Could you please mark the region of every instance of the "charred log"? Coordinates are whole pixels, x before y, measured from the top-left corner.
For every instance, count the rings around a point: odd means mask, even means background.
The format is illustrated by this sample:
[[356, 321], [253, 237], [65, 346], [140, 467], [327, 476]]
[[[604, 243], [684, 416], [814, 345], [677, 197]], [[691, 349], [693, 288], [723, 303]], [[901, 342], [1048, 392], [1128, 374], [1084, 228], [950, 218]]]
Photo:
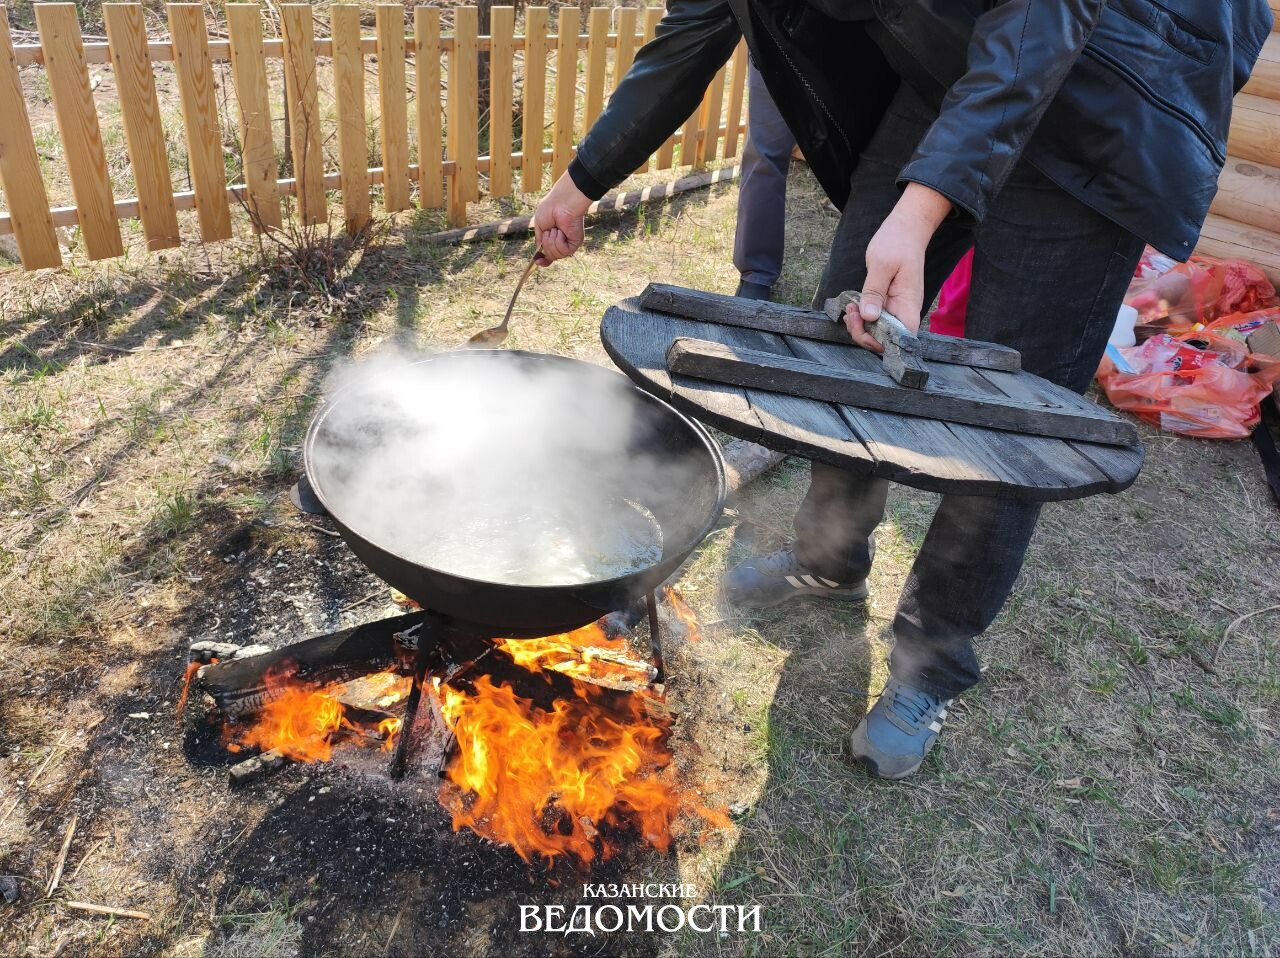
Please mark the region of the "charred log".
[[397, 635], [406, 633], [422, 622], [425, 613], [418, 612], [386, 619], [308, 639], [252, 657], [222, 661], [201, 670], [199, 678], [202, 688], [213, 700], [217, 709], [225, 716], [237, 716], [255, 712], [272, 697], [266, 682], [268, 673], [290, 675], [300, 681], [319, 685], [350, 680], [403, 664], [404, 650], [397, 642]]

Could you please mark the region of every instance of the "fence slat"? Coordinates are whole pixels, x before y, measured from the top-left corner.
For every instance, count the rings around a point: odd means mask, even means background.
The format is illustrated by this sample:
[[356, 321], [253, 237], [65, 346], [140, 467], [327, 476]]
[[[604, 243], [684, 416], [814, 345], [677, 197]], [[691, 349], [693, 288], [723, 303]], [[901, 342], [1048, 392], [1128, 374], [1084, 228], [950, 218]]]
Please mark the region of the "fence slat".
[[379, 4], [374, 12], [378, 45], [378, 82], [381, 117], [380, 121], [384, 178], [384, 209], [390, 213], [409, 208], [407, 92], [405, 50], [404, 8], [402, 4]]
[[489, 194], [493, 197], [509, 196], [512, 188], [512, 127], [513, 41], [515, 18], [515, 7], [501, 6], [491, 8], [491, 53], [489, 61], [490, 94], [489, 145], [490, 162], [489, 177]]
[[280, 197], [277, 186], [277, 167], [269, 102], [260, 7], [256, 4], [243, 3], [226, 5], [232, 74], [239, 110], [242, 162], [247, 194], [245, 200], [255, 230], [281, 229]]
[[616, 89], [630, 67], [634, 59], [638, 18], [638, 11], [634, 8], [617, 8], [617, 42], [613, 75], [613, 89]]
[[[641, 43], [646, 44], [655, 38], [657, 25], [663, 16], [663, 10], [659, 8], [645, 8], [643, 28]], [[636, 169], [635, 173], [639, 174], [648, 173], [650, 166], [650, 159], [646, 158], [645, 162]]]
[[680, 153], [679, 165], [686, 166], [695, 164], [697, 145], [700, 137], [702, 117], [706, 109], [707, 94], [704, 93], [703, 99], [684, 123], [679, 133]]
[[440, 100], [441, 78], [440, 28], [441, 12], [439, 8], [417, 6], [414, 12], [415, 36], [416, 106], [419, 163], [419, 203], [424, 208], [440, 208], [444, 203], [442, 156], [441, 142], [442, 138]]
[[574, 120], [576, 109], [577, 58], [577, 43], [579, 23], [579, 11], [575, 6], [560, 7], [558, 22], [556, 100], [553, 133], [552, 181], [556, 180], [567, 169], [574, 143]]
[[664, 170], [669, 169], [673, 166], [674, 156], [674, 148], [676, 141], [675, 135], [671, 135], [663, 144], [659, 149], [655, 157], [654, 164], [654, 170]]
[[724, 158], [729, 159], [737, 156], [739, 135], [747, 70], [747, 58], [745, 41], [740, 41], [734, 52], [731, 62], [732, 76], [727, 115]]
[[460, 8], [466, 11], [460, 19], [455, 15], [455, 50], [459, 52], [458, 62], [464, 78], [464, 91], [469, 95], [462, 101], [462, 134], [467, 143], [467, 150], [460, 161], [461, 181], [468, 202], [477, 202], [481, 199], [478, 164], [479, 152], [479, 96], [478, 79], [479, 75], [478, 10], [475, 6]]
[[589, 130], [602, 111], [604, 98], [608, 48], [607, 38], [610, 24], [610, 10], [604, 7], [592, 7], [588, 19], [588, 41], [586, 87], [584, 110], [584, 130]]
[[663, 17], [664, 13], [664, 9], [660, 7], [646, 7], [644, 13], [644, 25], [642, 33], [642, 45], [648, 43], [654, 39], [656, 35], [656, 29]]
[[160, 121], [158, 103], [148, 53], [142, 6], [136, 3], [105, 3], [103, 11], [129, 157], [135, 180], [140, 216], [149, 251], [178, 247], [180, 238], [164, 136]]
[[545, 98], [548, 9], [544, 7], [526, 7], [523, 108], [521, 184], [524, 193], [540, 192], [542, 183], [542, 163], [540, 159], [542, 151], [545, 125]]
[[727, 62], [716, 74], [704, 97], [704, 101], [701, 107], [701, 133], [695, 148], [694, 167], [703, 167], [710, 161], [714, 161], [718, 151], [719, 132], [727, 67]]
[[368, 156], [364, 66], [361, 38], [360, 7], [353, 4], [336, 4], [330, 7], [335, 92], [337, 109], [339, 166], [345, 225], [348, 232], [354, 234], [369, 222], [371, 214]]
[[478, 144], [477, 30], [478, 26], [477, 10], [473, 7], [457, 7], [454, 12], [454, 50], [450, 57], [450, 74], [448, 94], [448, 154], [455, 164], [454, 174], [449, 178], [449, 196], [448, 217], [450, 225], [456, 226], [465, 223], [467, 202], [478, 198], [477, 152]]
[[226, 195], [226, 171], [222, 150], [220, 128], [203, 6], [197, 3], [172, 3], [168, 5], [169, 22], [192, 187], [196, 197], [196, 206], [202, 240], [208, 242], [231, 237], [230, 213]]
[[23, 267], [28, 270], [61, 266], [61, 254], [50, 211], [13, 50], [6, 7], [0, 4], [0, 113], [5, 119], [0, 125], [0, 180], [3, 184], [11, 223]]
[[64, 147], [64, 155], [87, 252], [92, 260], [123, 255], [123, 246], [114, 213], [114, 198], [84, 56], [76, 5], [69, 3], [42, 3], [35, 5], [37, 24], [45, 57], [45, 64], [56, 116]]
[[227, 165], [223, 160], [223, 140], [218, 120], [218, 103], [214, 99], [214, 64], [209, 55], [209, 38], [205, 31], [205, 9], [203, 4], [169, 4], [169, 35], [173, 45], [174, 72], [178, 79], [178, 99], [182, 108], [182, 126], [187, 139], [187, 164], [191, 174], [191, 188], [196, 194], [196, 215], [200, 223], [201, 241], [229, 240], [232, 235], [232, 216], [227, 201]]
[[326, 221], [327, 215], [320, 136], [320, 121], [317, 92], [314, 35], [312, 8], [309, 4], [281, 4], [279, 8], [284, 42], [285, 82], [294, 176], [298, 181], [297, 195], [303, 224], [313, 225]]

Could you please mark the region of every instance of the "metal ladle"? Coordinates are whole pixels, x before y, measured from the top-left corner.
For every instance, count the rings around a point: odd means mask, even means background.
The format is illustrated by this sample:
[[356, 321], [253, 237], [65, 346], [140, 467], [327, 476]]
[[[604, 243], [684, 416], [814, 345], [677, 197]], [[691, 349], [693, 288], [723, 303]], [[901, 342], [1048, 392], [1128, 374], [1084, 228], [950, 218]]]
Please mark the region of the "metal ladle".
[[500, 346], [506, 339], [509, 331], [508, 326], [518, 297], [523, 286], [538, 264], [538, 260], [542, 253], [541, 247], [538, 246], [515, 287], [502, 322], [495, 326], [481, 331], [473, 335], [467, 342], [467, 348], [490, 348]]

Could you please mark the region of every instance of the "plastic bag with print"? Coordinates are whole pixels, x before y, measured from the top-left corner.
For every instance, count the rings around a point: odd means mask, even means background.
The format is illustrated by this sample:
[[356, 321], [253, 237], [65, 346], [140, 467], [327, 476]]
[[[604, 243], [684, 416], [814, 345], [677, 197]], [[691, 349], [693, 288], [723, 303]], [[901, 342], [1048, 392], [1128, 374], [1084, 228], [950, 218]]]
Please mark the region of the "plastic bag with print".
[[1166, 431], [1203, 438], [1246, 438], [1260, 419], [1259, 402], [1269, 394], [1275, 381], [1280, 380], [1280, 363], [1248, 354], [1243, 344], [1216, 331], [1203, 329], [1178, 337], [1160, 333], [1138, 346], [1127, 348], [1110, 347], [1098, 372], [1098, 380], [1114, 407], [1130, 412]]

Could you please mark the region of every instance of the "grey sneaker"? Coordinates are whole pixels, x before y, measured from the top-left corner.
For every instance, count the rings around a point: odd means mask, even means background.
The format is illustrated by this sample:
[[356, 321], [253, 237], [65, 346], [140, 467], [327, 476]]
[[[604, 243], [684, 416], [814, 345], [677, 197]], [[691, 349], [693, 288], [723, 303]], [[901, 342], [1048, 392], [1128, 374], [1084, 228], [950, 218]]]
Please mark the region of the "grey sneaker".
[[771, 554], [746, 560], [732, 569], [726, 578], [724, 586], [725, 596], [731, 603], [751, 608], [768, 608], [797, 596], [816, 596], [855, 601], [865, 600], [868, 591], [865, 580], [842, 583], [813, 574], [801, 566], [789, 548]]
[[871, 775], [892, 779], [903, 779], [915, 772], [936, 742], [953, 699], [939, 699], [891, 677], [876, 703], [845, 742], [846, 752], [851, 760]]

